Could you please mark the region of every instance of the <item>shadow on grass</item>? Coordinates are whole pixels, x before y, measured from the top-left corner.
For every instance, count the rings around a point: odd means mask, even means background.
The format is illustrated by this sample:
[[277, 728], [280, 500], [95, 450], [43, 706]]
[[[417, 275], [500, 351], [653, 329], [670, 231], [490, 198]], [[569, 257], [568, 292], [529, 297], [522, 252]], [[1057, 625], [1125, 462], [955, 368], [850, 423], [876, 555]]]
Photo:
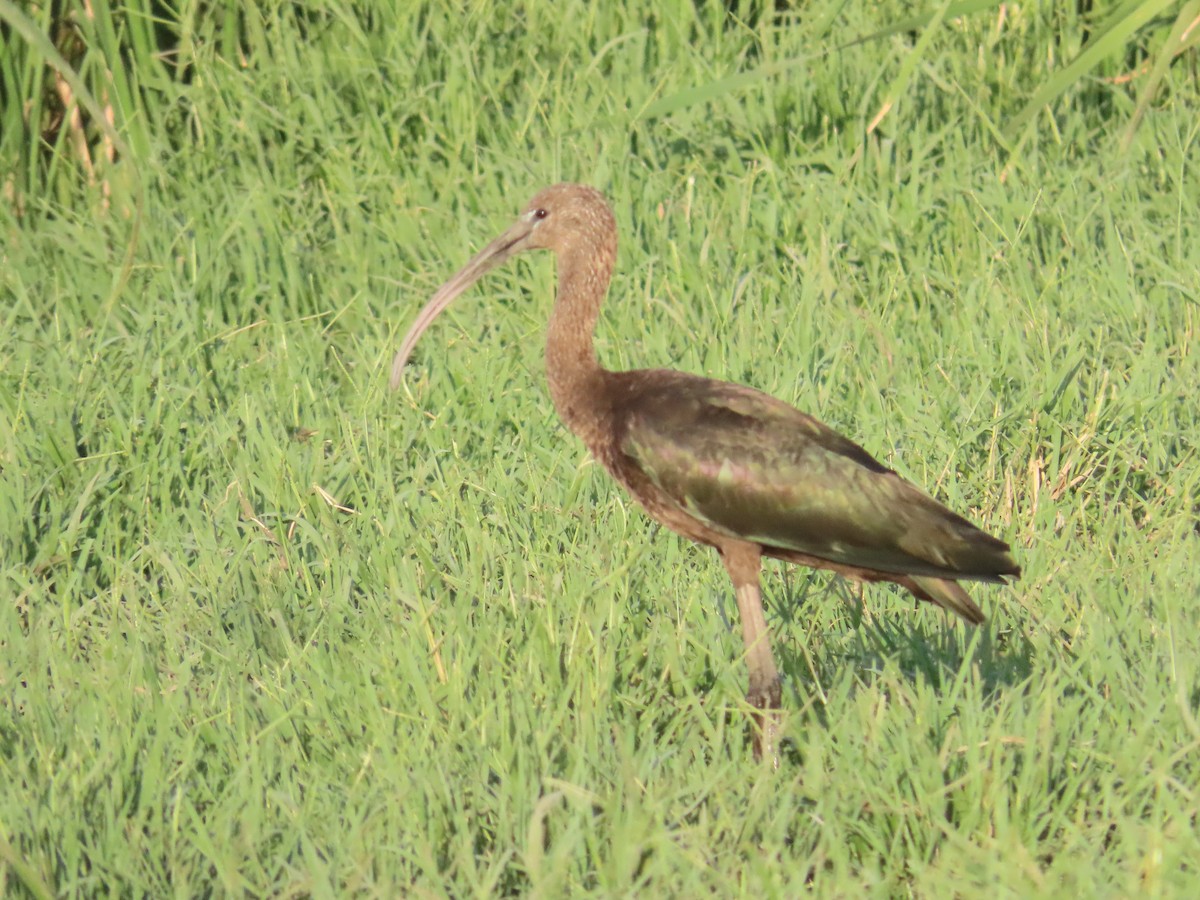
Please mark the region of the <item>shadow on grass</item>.
[[[976, 668], [984, 702], [991, 702], [997, 695], [1026, 681], [1032, 675], [1035, 648], [1027, 636], [1004, 624], [997, 596], [990, 619], [977, 629], [885, 585], [867, 585], [862, 588], [835, 576], [830, 580], [807, 578], [793, 580], [771, 606], [774, 631], [781, 635], [805, 632], [800, 644], [778, 640], [775, 647], [776, 659], [785, 678], [785, 705], [800, 709], [822, 727], [830, 727], [820, 692], [814, 697], [805, 686], [834, 684], [848, 668], [858, 673], [853, 691], [869, 689], [891, 663], [906, 681], [924, 681], [936, 691], [946, 690], [962, 674], [964, 666]], [[980, 584], [975, 590], [999, 594], [1004, 588]]]
[[[828, 676], [850, 664], [864, 671], [879, 670], [886, 660], [893, 660], [908, 677], [922, 676], [937, 688], [947, 676], [954, 677], [968, 661], [978, 665], [986, 694], [1020, 682], [1032, 674], [1033, 645], [1025, 636], [1004, 625], [1000, 605], [1003, 586], [973, 585], [980, 598], [993, 601], [990, 618], [977, 629], [927, 603], [920, 603], [898, 589], [880, 584], [860, 587], [835, 576], [826, 585], [809, 578], [787, 588], [785, 597], [770, 604], [778, 632], [808, 631], [809, 660], [818, 676]], [[783, 670], [792, 677], [811, 677], [815, 673], [784, 645], [777, 650]], [[981, 598], [987, 590], [996, 597]]]

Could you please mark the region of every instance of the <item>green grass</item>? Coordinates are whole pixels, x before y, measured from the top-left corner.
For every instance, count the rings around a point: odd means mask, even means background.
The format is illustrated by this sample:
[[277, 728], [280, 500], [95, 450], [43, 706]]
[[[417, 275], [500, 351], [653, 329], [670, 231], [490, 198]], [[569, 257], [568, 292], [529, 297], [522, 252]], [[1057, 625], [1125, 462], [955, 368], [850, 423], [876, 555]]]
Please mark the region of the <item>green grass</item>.
[[[716, 896], [1193, 896], [1200, 877], [1200, 577], [1196, 566], [1200, 358], [1200, 98], [1192, 56], [1171, 69], [1127, 153], [1120, 146], [1138, 89], [1111, 82], [1135, 64], [1111, 58], [1039, 116], [1035, 133], [1016, 151], [998, 136], [1084, 38], [1072, 16], [1022, 6], [948, 23], [927, 45], [896, 107], [863, 137], [915, 43], [903, 36], [832, 51], [914, 13], [902, 3], [810, 5], [786, 17], [709, 3], [639, 4], [357, 4], [333, 1], [300, 16], [285, 5], [181, 4], [178, 53], [158, 60], [145, 47], [147, 20], [123, 16], [142, 67], [109, 92], [129, 152], [88, 180], [67, 138], [6, 127], [0, 140], [0, 763], [0, 893], [37, 895]], [[786, 678], [788, 753], [775, 773], [750, 754], [736, 606], [716, 557], [652, 525], [557, 422], [544, 386], [540, 342], [554, 284], [550, 260], [533, 256], [489, 277], [426, 335], [400, 394], [385, 390], [391, 355], [420, 303], [540, 187], [561, 178], [597, 184], [612, 198], [623, 237], [617, 275], [597, 338], [608, 366], [668, 366], [752, 384], [811, 411], [1015, 547], [1026, 574], [1009, 588], [974, 587], [989, 622], [972, 631], [884, 586], [865, 590], [808, 570], [769, 567], [765, 582], [775, 648]], [[789, 59], [797, 65], [732, 89], [721, 79]], [[104, 68], [92, 55], [72, 59], [97, 87]]]

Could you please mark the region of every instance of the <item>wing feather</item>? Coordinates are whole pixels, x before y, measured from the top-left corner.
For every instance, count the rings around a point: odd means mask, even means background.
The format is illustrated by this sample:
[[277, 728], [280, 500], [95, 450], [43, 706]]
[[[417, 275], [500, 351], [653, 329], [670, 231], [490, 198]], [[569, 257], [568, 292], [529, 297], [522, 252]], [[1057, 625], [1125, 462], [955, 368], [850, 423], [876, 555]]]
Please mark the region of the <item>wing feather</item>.
[[719, 533], [852, 566], [893, 573], [999, 580], [1001, 575], [1019, 572], [1005, 545], [941, 505], [870, 456], [863, 448], [806, 414], [766, 394], [738, 385], [670, 372], [672, 379], [645, 378], [627, 403], [620, 449], [680, 508]]

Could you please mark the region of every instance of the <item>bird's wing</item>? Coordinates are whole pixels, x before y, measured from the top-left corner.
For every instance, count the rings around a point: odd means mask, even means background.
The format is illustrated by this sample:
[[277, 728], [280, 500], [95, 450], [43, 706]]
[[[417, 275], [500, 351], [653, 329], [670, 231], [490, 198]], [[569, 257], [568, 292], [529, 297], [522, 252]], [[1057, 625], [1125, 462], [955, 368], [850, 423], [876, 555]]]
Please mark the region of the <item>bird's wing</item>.
[[648, 378], [629, 395], [622, 418], [620, 448], [679, 508], [719, 533], [852, 566], [894, 573], [998, 580], [1000, 575], [1018, 573], [1005, 543], [982, 532], [873, 459], [865, 450], [815, 419], [770, 396], [739, 385], [685, 376], [669, 380]]

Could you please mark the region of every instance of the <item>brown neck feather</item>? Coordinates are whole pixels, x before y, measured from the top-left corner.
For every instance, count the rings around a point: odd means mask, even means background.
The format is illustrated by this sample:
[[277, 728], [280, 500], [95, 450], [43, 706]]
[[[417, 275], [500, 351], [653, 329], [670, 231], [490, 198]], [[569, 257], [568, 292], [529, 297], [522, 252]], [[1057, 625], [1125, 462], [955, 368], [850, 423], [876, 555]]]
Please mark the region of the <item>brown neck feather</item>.
[[577, 234], [583, 240], [573, 240], [558, 249], [557, 294], [548, 329], [545, 355], [547, 375], [551, 396], [558, 414], [569, 428], [591, 446], [605, 426], [606, 413], [605, 390], [609, 373], [600, 367], [595, 353], [593, 333], [611, 277], [616, 253], [615, 228], [601, 228]]

